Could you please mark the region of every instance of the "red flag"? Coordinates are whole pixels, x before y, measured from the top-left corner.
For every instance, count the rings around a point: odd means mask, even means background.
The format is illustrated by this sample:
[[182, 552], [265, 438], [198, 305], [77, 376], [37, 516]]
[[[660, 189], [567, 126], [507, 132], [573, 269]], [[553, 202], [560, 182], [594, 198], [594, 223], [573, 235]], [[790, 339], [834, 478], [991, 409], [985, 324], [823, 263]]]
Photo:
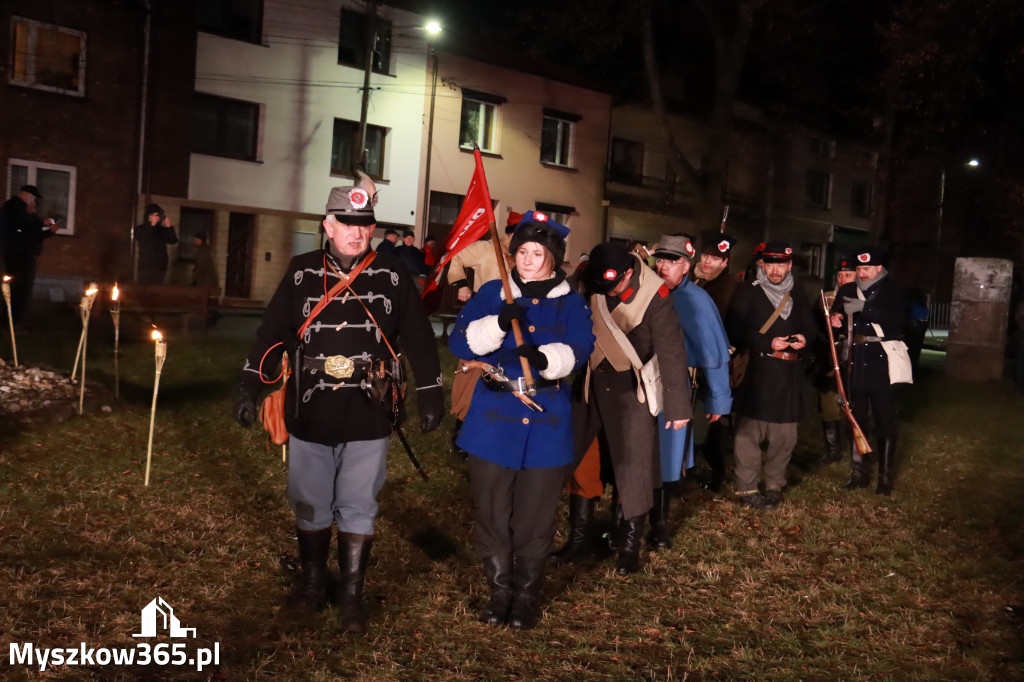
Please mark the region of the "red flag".
[[461, 250], [478, 239], [486, 233], [490, 223], [494, 221], [494, 215], [480, 153], [478, 149], [474, 151], [476, 167], [463, 204], [459, 214], [449, 233], [444, 250], [430, 274], [424, 287], [421, 298], [426, 299], [428, 294], [439, 287], [445, 266]]

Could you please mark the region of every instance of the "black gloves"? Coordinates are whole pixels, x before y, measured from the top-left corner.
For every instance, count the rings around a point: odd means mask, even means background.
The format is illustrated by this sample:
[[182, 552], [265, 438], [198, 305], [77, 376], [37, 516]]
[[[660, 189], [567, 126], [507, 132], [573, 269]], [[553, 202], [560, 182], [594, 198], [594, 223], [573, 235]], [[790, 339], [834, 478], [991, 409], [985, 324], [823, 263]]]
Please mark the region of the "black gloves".
[[440, 424], [442, 417], [440, 412], [429, 411], [425, 412], [421, 412], [421, 433], [428, 433], [437, 429]]
[[519, 320], [521, 325], [526, 311], [526, 307], [513, 302], [506, 304], [498, 316], [498, 324], [500, 329], [506, 333], [512, 329], [512, 319]]
[[526, 358], [530, 365], [542, 371], [546, 369], [549, 363], [547, 357], [536, 345], [525, 344], [517, 347], [515, 351], [518, 356]]
[[255, 421], [257, 412], [256, 399], [248, 390], [243, 387], [239, 387], [236, 396], [236, 401], [234, 405], [232, 414], [237, 422], [242, 426], [249, 429]]

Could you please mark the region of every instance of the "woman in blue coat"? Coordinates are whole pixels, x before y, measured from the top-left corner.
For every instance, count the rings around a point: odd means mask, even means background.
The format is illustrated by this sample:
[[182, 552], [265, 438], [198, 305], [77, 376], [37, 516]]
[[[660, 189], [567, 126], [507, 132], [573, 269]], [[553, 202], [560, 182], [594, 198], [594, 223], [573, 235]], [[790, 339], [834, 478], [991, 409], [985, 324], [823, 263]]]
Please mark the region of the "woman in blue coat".
[[[564, 260], [566, 228], [538, 213], [528, 213], [515, 229], [508, 248], [515, 264], [509, 278], [515, 301], [506, 302], [500, 279], [486, 283], [467, 303], [458, 318], [449, 345], [459, 358], [479, 360], [500, 367], [513, 382], [523, 376], [520, 358], [527, 358], [538, 390], [532, 399], [544, 409], [534, 413], [509, 391], [479, 381], [456, 445], [467, 451], [471, 487], [476, 503], [476, 548], [483, 560], [492, 599], [479, 618], [489, 625], [508, 624], [517, 629], [531, 629], [540, 618], [539, 598], [544, 566], [553, 541], [556, 511], [562, 487], [571, 471], [573, 451], [569, 375], [586, 363], [594, 344], [590, 312], [583, 298], [569, 288], [559, 264]], [[513, 318], [519, 320], [524, 344], [517, 348], [511, 326]]]

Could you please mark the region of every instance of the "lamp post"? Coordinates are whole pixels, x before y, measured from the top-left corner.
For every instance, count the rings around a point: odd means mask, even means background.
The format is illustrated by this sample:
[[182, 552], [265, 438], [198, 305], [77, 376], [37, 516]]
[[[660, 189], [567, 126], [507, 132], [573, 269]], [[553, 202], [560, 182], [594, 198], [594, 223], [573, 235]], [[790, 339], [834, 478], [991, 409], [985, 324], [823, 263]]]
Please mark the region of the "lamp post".
[[[422, 209], [423, 225], [421, 239], [421, 243], [425, 242], [429, 227], [430, 181], [432, 150], [432, 143], [436, 97], [436, 88], [438, 76], [438, 55], [435, 47], [431, 46], [429, 50], [429, 55], [432, 59], [432, 72], [430, 106], [429, 110], [425, 168], [423, 210]], [[426, 29], [431, 36], [436, 35], [441, 32], [441, 27], [435, 20], [427, 24]]]
[[[947, 181], [947, 168], [943, 167], [940, 178], [937, 213], [935, 255], [935, 271], [933, 285], [933, 296], [937, 296], [941, 269], [941, 249], [942, 231]], [[967, 168], [975, 169], [981, 166], [980, 161], [976, 158], [972, 158], [963, 164]]]

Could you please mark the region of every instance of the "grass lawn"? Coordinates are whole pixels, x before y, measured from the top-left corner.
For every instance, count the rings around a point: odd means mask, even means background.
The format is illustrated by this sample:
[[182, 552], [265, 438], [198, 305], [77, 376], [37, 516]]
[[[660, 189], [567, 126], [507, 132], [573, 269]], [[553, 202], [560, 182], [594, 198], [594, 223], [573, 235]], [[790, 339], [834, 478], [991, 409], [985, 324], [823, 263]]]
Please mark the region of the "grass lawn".
[[[847, 466], [815, 467], [822, 435], [814, 422], [802, 427], [785, 504], [772, 512], [741, 511], [731, 500], [693, 487], [673, 509], [675, 546], [647, 556], [642, 573], [622, 580], [607, 562], [551, 570], [546, 583], [544, 619], [529, 633], [485, 627], [474, 619], [485, 598], [484, 575], [471, 549], [471, 510], [464, 466], [447, 452], [451, 423], [424, 437], [410, 420], [407, 433], [432, 480], [423, 482], [395, 443], [384, 490], [366, 591], [372, 620], [366, 636], [345, 636], [338, 627], [336, 610], [298, 619], [281, 607], [297, 564], [292, 515], [283, 499], [287, 473], [279, 448], [266, 446], [261, 429], [242, 430], [229, 417], [233, 388], [248, 341], [171, 338], [160, 386], [151, 486], [142, 487], [153, 375], [153, 345], [138, 339], [123, 341], [120, 398], [104, 413], [88, 392], [86, 415], [25, 428], [9, 420], [0, 425], [0, 645], [32, 643], [39, 647], [134, 647], [142, 608], [159, 595], [198, 639], [158, 641], [219, 648], [220, 662], [200, 673], [170, 666], [56, 666], [42, 679], [393, 680], [1024, 680], [1024, 400], [1006, 383], [962, 384], [943, 378], [933, 353], [918, 384], [905, 390], [895, 496], [884, 500], [868, 490], [842, 492]], [[69, 371], [77, 336], [36, 333], [18, 341], [22, 363], [44, 363]], [[109, 339], [89, 338], [89, 378], [113, 386]], [[0, 679], [38, 679], [39, 673], [4, 660]]]

